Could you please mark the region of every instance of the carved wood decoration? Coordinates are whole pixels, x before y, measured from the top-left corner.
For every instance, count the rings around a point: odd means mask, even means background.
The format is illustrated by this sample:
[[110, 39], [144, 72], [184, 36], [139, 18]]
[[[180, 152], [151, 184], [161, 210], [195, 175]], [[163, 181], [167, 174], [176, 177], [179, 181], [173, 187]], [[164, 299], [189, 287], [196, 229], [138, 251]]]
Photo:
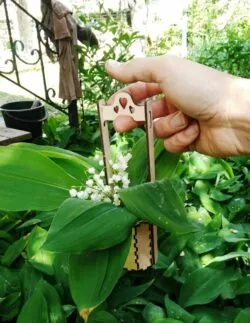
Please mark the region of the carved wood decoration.
[[[98, 102], [98, 107], [101, 135], [102, 139], [104, 162], [106, 181], [112, 176], [111, 169], [109, 164], [110, 158], [110, 147], [108, 125], [108, 121], [114, 121], [119, 116], [127, 116], [131, 117], [136, 121], [140, 121], [145, 122], [145, 126], [147, 138], [148, 166], [149, 166], [149, 179], [152, 183], [155, 179], [154, 145], [153, 140], [153, 122], [151, 105], [149, 100], [142, 105], [136, 105], [129, 94], [125, 92], [118, 92], [115, 97], [113, 104], [107, 104], [102, 100]], [[144, 270], [151, 266], [156, 262], [157, 254], [157, 230], [156, 226], [143, 222], [139, 222], [133, 229], [133, 237], [129, 255], [125, 265], [128, 270]]]

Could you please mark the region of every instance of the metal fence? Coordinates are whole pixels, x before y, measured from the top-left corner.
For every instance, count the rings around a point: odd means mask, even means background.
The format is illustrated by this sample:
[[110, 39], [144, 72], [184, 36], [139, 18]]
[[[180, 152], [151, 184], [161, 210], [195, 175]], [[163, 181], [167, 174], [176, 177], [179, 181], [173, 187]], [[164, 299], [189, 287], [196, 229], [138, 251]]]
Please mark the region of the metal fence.
[[[58, 55], [56, 46], [55, 46], [46, 39], [45, 32], [51, 33], [39, 20], [32, 15], [15, 0], [0, 0], [0, 10], [3, 6], [5, 17], [6, 27], [8, 34], [8, 48], [10, 52], [10, 58], [6, 59], [4, 68], [0, 72], [0, 76], [4, 78], [25, 90], [35, 97], [43, 101], [52, 107], [67, 115], [69, 119], [70, 126], [74, 127], [78, 126], [77, 100], [72, 101], [68, 104], [55, 102], [56, 98], [56, 90], [53, 88], [48, 86], [45, 70], [45, 64], [44, 53], [46, 52], [56, 56]], [[15, 35], [13, 33], [12, 22], [10, 18], [9, 7], [10, 3], [14, 5], [17, 9], [22, 11], [22, 14], [26, 15], [32, 22], [30, 27], [34, 26], [37, 42], [37, 46], [33, 49], [29, 49], [29, 59], [27, 56], [27, 50], [23, 41], [19, 39], [15, 39]], [[20, 77], [20, 67], [18, 63], [21, 63], [28, 66], [34, 66], [39, 64], [39, 70], [41, 74], [43, 87], [43, 94], [36, 93], [24, 84], [23, 83]]]

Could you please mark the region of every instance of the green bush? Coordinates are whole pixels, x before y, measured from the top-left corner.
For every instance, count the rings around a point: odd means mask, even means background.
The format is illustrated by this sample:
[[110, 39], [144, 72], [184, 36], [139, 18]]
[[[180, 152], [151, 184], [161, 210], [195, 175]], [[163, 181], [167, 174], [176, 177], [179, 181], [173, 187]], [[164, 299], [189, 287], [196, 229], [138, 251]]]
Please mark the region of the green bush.
[[79, 15], [80, 20], [85, 25], [89, 25], [93, 19], [94, 21], [92, 29], [96, 34], [99, 41], [99, 46], [92, 48], [86, 45], [79, 46], [79, 71], [82, 84], [84, 99], [84, 109], [91, 108], [101, 99], [107, 99], [120, 88], [124, 86], [113, 79], [105, 72], [104, 66], [105, 62], [109, 59], [113, 59], [119, 61], [126, 61], [132, 58], [131, 49], [133, 44], [138, 40], [142, 38], [137, 32], [133, 32], [126, 22], [126, 17], [121, 13], [114, 13], [110, 10], [103, 12], [101, 9], [100, 13], [93, 16]]
[[250, 50], [250, 22], [245, 20], [228, 26], [218, 34], [216, 34], [207, 40], [196, 45], [190, 50], [190, 58], [198, 62], [229, 73], [235, 75], [248, 78], [250, 77], [250, 62], [249, 58]]

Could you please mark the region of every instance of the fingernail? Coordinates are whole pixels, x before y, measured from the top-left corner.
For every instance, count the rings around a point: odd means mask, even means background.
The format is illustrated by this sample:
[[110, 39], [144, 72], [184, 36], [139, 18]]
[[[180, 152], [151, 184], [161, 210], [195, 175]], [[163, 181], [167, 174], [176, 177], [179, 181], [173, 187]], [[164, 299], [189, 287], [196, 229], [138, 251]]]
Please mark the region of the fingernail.
[[185, 125], [186, 124], [186, 120], [184, 116], [181, 112], [179, 112], [173, 116], [170, 121], [170, 125], [174, 128], [180, 127]]
[[190, 126], [185, 130], [185, 134], [188, 136], [193, 136], [198, 133], [198, 128], [197, 124], [194, 124]]
[[121, 65], [121, 63], [111, 59], [110, 59], [106, 62], [105, 67], [106, 68], [110, 69], [115, 68]]

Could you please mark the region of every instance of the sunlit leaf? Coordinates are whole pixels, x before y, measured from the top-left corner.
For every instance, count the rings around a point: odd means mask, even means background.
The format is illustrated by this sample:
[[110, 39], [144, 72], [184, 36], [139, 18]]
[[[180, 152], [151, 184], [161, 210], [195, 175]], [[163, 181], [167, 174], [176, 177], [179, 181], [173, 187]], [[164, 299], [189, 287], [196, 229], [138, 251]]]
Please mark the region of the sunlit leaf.
[[65, 201], [55, 216], [51, 225], [47, 239], [44, 247], [48, 250], [59, 252], [74, 252], [74, 253], [108, 248], [125, 240], [130, 233], [133, 226], [136, 222], [136, 217], [132, 214], [123, 208], [119, 208], [109, 203], [101, 203], [72, 198]]

